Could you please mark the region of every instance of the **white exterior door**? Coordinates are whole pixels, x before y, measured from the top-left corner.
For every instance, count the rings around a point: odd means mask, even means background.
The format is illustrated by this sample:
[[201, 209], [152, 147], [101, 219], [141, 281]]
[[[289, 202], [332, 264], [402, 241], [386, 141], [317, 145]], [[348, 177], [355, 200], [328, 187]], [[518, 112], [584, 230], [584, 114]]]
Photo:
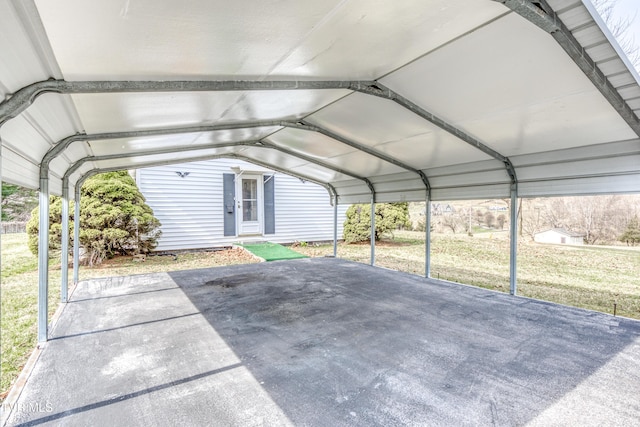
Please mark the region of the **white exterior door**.
[[263, 200], [263, 184], [261, 175], [246, 175], [242, 174], [236, 177], [236, 194], [238, 234], [243, 235], [262, 234], [262, 220], [263, 214], [262, 210]]

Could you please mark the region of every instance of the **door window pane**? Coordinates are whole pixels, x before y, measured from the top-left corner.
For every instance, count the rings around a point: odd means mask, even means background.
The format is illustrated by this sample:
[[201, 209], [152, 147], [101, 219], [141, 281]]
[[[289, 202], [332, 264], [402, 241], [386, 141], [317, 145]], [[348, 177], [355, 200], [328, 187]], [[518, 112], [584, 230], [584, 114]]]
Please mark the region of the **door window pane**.
[[242, 195], [243, 217], [243, 221], [258, 221], [258, 210], [257, 212], [258, 205], [257, 201], [258, 189], [258, 183], [256, 179], [242, 179]]
[[256, 201], [249, 201], [245, 200], [243, 203], [243, 221], [257, 221], [257, 206], [255, 202]]
[[257, 200], [257, 179], [243, 179], [242, 184], [242, 194], [243, 200]]

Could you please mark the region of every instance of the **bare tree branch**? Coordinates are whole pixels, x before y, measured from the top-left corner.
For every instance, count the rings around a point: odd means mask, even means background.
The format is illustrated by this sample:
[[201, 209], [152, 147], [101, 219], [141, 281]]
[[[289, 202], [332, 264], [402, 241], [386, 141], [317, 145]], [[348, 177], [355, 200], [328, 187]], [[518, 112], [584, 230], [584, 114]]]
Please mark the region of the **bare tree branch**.
[[616, 18], [613, 12], [619, 0], [591, 0], [610, 30], [629, 59], [636, 69], [640, 69], [640, 49], [634, 36], [628, 31], [636, 21], [637, 13], [631, 16], [627, 16], [620, 18]]

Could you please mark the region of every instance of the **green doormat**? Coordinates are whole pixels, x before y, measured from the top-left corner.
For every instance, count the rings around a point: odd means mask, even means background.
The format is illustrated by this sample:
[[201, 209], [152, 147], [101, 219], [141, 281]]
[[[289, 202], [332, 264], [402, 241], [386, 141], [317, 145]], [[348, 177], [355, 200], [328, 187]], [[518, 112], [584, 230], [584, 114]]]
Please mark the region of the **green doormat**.
[[255, 255], [268, 261], [269, 261], [304, 258], [308, 258], [308, 257], [283, 246], [278, 244], [267, 242], [266, 243], [246, 244], [239, 245]]

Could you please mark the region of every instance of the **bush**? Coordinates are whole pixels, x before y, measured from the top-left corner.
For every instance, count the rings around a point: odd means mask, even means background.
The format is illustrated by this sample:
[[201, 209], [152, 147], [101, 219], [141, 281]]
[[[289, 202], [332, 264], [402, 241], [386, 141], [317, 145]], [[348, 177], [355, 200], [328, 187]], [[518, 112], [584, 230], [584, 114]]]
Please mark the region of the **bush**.
[[[384, 203], [376, 204], [375, 209], [375, 240], [379, 240], [383, 234], [391, 232], [396, 229], [401, 228], [410, 227], [408, 204], [404, 202], [402, 203]], [[351, 243], [370, 240], [371, 236], [371, 204], [356, 204], [349, 207], [346, 213], [346, 219], [344, 225], [343, 238], [347, 243]]]
[[640, 243], [640, 222], [636, 216], [628, 222], [627, 227], [624, 233], [620, 236], [618, 240], [627, 244], [627, 246], [635, 246]]
[[[138, 189], [134, 181], [126, 171], [101, 174], [87, 179], [81, 190], [80, 243], [87, 256], [86, 262], [90, 265], [100, 264], [104, 259], [116, 255], [128, 255], [148, 252], [156, 247], [160, 233], [160, 222], [153, 216], [153, 212]], [[50, 197], [50, 233], [49, 246], [50, 250], [59, 250], [61, 239], [61, 214], [62, 200], [58, 197]], [[38, 247], [39, 211], [36, 207], [32, 213], [32, 217], [27, 226], [27, 232], [29, 236], [29, 249], [37, 255]], [[70, 238], [73, 239], [73, 203], [70, 203]]]

